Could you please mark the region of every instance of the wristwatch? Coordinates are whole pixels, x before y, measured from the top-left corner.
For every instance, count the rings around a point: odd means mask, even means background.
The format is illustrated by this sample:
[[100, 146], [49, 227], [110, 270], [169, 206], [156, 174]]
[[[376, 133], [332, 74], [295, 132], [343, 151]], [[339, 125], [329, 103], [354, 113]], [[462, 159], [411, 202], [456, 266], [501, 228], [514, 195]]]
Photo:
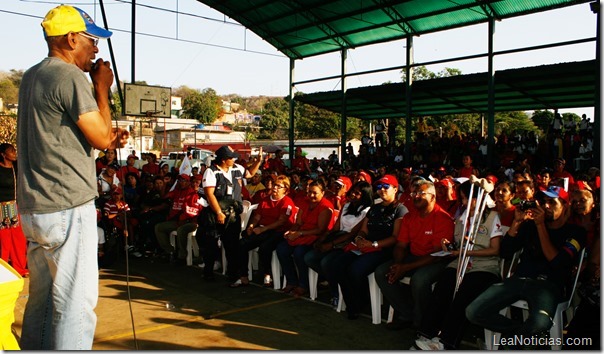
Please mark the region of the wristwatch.
[[373, 241], [372, 243], [372, 247], [377, 248], [378, 248], [378, 241]]

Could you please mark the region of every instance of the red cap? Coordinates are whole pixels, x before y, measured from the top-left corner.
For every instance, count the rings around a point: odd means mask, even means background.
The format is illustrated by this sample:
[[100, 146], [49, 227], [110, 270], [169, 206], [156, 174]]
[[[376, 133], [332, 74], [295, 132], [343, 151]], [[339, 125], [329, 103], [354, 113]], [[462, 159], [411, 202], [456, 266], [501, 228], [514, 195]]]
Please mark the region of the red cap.
[[370, 184], [372, 184], [372, 179], [370, 175], [366, 172], [361, 170], [359, 173], [359, 175], [363, 177], [365, 181], [369, 183]]
[[122, 194], [123, 190], [122, 192], [122, 188], [119, 187], [117, 188], [112, 191], [112, 194]]
[[484, 178], [493, 184], [494, 185], [496, 185], [498, 180], [494, 175], [488, 175]]
[[394, 187], [398, 188], [398, 181], [395, 176], [388, 174], [385, 175], [377, 181], [375, 182], [376, 186], [378, 184], [388, 184]]
[[452, 188], [454, 186], [454, 182], [450, 179], [449, 178], [445, 178], [441, 180], [440, 180], [435, 183], [435, 185], [440, 185], [444, 186], [448, 188]]
[[187, 181], [190, 181], [190, 176], [186, 174], [180, 174], [178, 178], [181, 179], [183, 179]]
[[344, 176], [340, 176], [336, 181], [336, 183], [340, 184], [346, 187], [346, 191], [348, 191], [350, 190], [352, 186], [352, 182], [351, 181], [348, 177]]
[[194, 176], [193, 179], [196, 180], [201, 180], [199, 181], [203, 180], [203, 176], [202, 174], [198, 174]]

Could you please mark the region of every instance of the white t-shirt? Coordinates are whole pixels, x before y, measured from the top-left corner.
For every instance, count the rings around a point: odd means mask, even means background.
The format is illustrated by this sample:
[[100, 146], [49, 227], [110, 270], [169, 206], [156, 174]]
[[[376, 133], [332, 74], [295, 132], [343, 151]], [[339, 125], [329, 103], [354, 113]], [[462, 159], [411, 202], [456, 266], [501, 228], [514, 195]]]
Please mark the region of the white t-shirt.
[[356, 216], [353, 214], [346, 214], [348, 209], [351, 204], [350, 202], [345, 204], [340, 213], [340, 231], [350, 232], [366, 215], [370, 207], [366, 207], [360, 212], [358, 216]]

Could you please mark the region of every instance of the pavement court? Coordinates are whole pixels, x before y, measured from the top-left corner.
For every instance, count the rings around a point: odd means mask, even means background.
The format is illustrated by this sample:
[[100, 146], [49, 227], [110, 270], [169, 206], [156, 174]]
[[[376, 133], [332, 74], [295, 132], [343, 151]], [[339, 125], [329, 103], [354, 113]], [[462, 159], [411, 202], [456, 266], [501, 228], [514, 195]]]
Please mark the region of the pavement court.
[[[233, 289], [228, 287], [227, 279], [217, 271], [215, 282], [207, 282], [201, 279], [202, 271], [198, 266], [178, 267], [170, 264], [154, 262], [151, 258], [130, 258], [128, 263], [123, 257], [115, 262], [110, 269], [100, 269], [99, 301], [96, 310], [98, 319], [93, 346], [93, 350], [299, 350], [307, 351], [322, 350], [394, 350], [398, 351], [407, 350], [414, 344], [415, 330], [411, 328], [395, 331], [385, 329], [388, 306], [382, 306], [383, 323], [379, 325], [372, 324], [369, 304], [359, 319], [348, 320], [345, 312], [338, 313], [327, 304], [330, 296], [327, 288], [319, 287], [317, 302], [307, 298], [296, 298], [276, 290], [264, 288], [260, 283], [263, 276], [255, 272], [250, 286]], [[22, 318], [28, 296], [29, 279], [25, 279], [25, 284], [15, 306], [15, 322], [12, 330], [18, 337], [21, 332]], [[467, 349], [476, 349], [474, 336], [465, 341], [461, 345]], [[128, 267], [130, 276], [125, 276]]]

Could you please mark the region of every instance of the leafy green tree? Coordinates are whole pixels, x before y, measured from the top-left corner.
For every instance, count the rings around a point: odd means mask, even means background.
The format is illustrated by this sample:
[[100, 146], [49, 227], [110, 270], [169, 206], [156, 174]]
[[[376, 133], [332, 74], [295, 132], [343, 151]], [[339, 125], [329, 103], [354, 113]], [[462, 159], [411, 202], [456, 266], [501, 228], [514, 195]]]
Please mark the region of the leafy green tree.
[[258, 137], [260, 139], [285, 139], [288, 137], [289, 117], [289, 103], [282, 96], [277, 98], [269, 98], [264, 106], [260, 122], [260, 133]]
[[554, 117], [554, 113], [548, 110], [537, 110], [533, 112], [531, 117], [535, 125], [545, 133], [547, 133], [549, 128], [553, 123]]
[[[446, 67], [438, 73], [435, 73], [427, 69], [426, 66], [418, 66], [413, 69], [413, 80], [415, 81], [432, 79], [446, 77], [457, 76], [462, 74], [461, 70], [454, 68], [450, 68]], [[403, 82], [407, 81], [406, 80], [406, 72], [404, 69], [400, 71], [402, 75], [401, 77]]]
[[210, 124], [221, 117], [224, 113], [222, 107], [222, 100], [212, 88], [207, 88], [200, 92], [199, 91], [191, 92], [187, 97], [183, 99], [183, 118], [195, 119], [204, 124]]

